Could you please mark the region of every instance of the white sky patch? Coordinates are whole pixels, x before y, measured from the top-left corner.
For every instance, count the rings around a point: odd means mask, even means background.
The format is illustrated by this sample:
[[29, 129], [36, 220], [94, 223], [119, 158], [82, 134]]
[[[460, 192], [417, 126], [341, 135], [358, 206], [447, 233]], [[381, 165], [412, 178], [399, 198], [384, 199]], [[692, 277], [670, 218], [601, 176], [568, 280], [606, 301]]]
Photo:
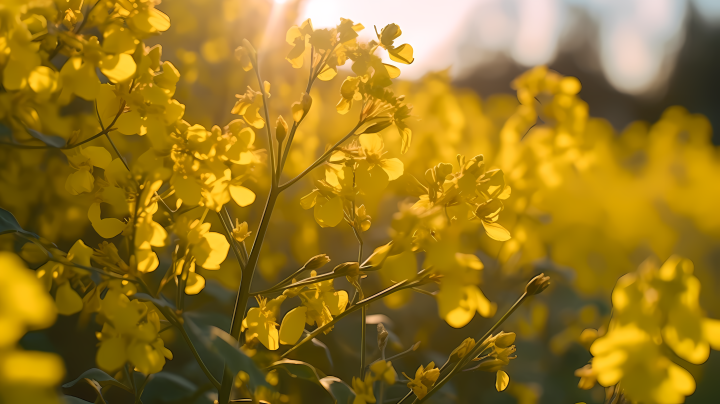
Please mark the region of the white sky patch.
[[551, 63], [559, 51], [562, 35], [575, 35], [576, 31], [565, 29], [571, 25], [570, 15], [573, 10], [582, 10], [596, 23], [599, 31], [598, 43], [602, 68], [609, 81], [620, 91], [637, 94], [650, 91], [662, 84], [668, 76], [684, 38], [685, 20], [690, 4], [698, 9], [703, 19], [708, 22], [720, 23], [720, 0], [436, 0], [309, 0], [300, 15], [301, 19], [311, 18], [314, 26], [319, 28], [337, 25], [340, 17], [349, 18], [364, 25], [366, 29], [361, 33], [361, 39], [375, 38], [373, 24], [379, 29], [390, 23], [397, 23], [404, 33], [395, 43], [410, 43], [414, 49], [415, 62], [409, 66], [401, 66], [403, 79], [416, 79], [428, 72], [451, 68], [451, 73], [456, 76], [469, 72], [481, 64], [490, 62], [500, 55], [507, 55], [523, 66]]

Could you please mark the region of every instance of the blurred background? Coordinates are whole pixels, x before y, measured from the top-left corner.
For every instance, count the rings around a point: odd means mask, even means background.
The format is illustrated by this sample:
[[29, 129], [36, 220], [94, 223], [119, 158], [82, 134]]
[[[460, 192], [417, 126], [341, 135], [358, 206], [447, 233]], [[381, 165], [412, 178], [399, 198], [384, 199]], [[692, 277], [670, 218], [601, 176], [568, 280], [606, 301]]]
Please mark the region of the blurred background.
[[[370, 28], [373, 24], [380, 27], [392, 21], [402, 26], [405, 40], [414, 45], [416, 62], [403, 70], [403, 78], [414, 80], [431, 71], [449, 69], [454, 85], [486, 95], [502, 92], [512, 92], [509, 83], [525, 69], [538, 65], [546, 65], [562, 74], [581, 78], [583, 89], [582, 97], [590, 104], [591, 115], [606, 118], [618, 129], [637, 119], [655, 121], [667, 106], [678, 104], [709, 117], [717, 128], [720, 81], [712, 79], [720, 63], [717, 49], [720, 36], [720, 3], [713, 0], [457, 0], [449, 4], [433, 1], [392, 1], [308, 0], [300, 9], [301, 19], [311, 18], [317, 27], [333, 26], [341, 16], [350, 16]], [[369, 28], [364, 34], [369, 39], [373, 33]]]
[[[692, 258], [702, 283], [701, 302], [710, 317], [720, 318], [720, 298], [711, 293], [720, 285], [720, 242], [718, 133], [720, 80], [715, 77], [720, 68], [720, 1], [708, 0], [455, 0], [451, 1], [351, 0], [165, 0], [157, 7], [170, 16], [172, 28], [152, 41], [163, 46], [163, 59], [172, 61], [182, 74], [175, 98], [187, 105], [185, 120], [206, 126], [223, 125], [237, 117], [230, 114], [235, 97], [256, 79], [241, 69], [232, 52], [246, 37], [258, 48], [263, 77], [272, 83], [271, 116], [285, 115], [304, 89], [307, 70], [294, 70], [284, 59], [289, 49], [284, 36], [289, 27], [311, 17], [315, 28], [335, 26], [343, 16], [366, 26], [360, 38], [372, 39], [375, 30], [394, 22], [404, 30], [401, 40], [415, 47], [415, 63], [404, 68], [395, 90], [415, 106], [414, 138], [410, 153], [400, 157], [397, 135], [384, 135], [389, 153], [404, 160], [406, 174], [420, 175], [434, 164], [455, 161], [455, 154], [484, 154], [489, 165], [504, 168], [514, 191], [500, 222], [513, 232], [514, 240], [503, 244], [471, 233], [461, 241], [483, 260], [482, 289], [502, 314], [520, 294], [526, 281], [542, 270], [553, 277], [553, 287], [519, 310], [502, 328], [518, 333], [518, 356], [507, 369], [512, 381], [505, 394], [494, 391], [494, 374], [469, 373], [458, 377], [436, 396], [435, 402], [548, 404], [604, 401], [604, 389], [579, 390], [574, 372], [591, 358], [577, 340], [583, 328], [607, 325], [611, 290], [617, 279], [651, 256], [664, 261], [673, 252]], [[588, 104], [588, 129], [576, 143], [581, 156], [595, 156], [594, 169], [586, 170], [557, 144], [557, 132], [519, 125], [510, 146], [503, 137], [519, 106], [511, 82], [536, 64], [579, 79], [583, 88], [578, 96]], [[465, 337], [482, 335], [496, 320], [476, 317], [465, 328], [455, 330], [438, 317], [435, 299], [417, 294], [369, 307], [368, 331], [370, 361], [376, 359], [375, 323], [383, 322], [391, 333], [391, 355], [422, 341], [419, 350], [395, 362], [396, 369], [412, 375], [419, 364], [443, 360]], [[270, 228], [254, 290], [284, 278], [314, 254], [328, 253], [335, 264], [356, 259], [355, 240], [349, 228], [320, 229], [297, 201], [312, 189], [308, 179], [284, 194]], [[334, 112], [345, 68], [331, 83], [319, 83], [313, 90], [313, 110], [297, 134], [286, 172], [293, 176], [315, 159], [326, 145], [353, 126], [353, 119]], [[94, 365], [94, 323], [80, 328], [77, 317], [61, 317], [50, 331], [29, 333], [22, 342], [27, 349], [54, 350], [65, 357], [69, 381]], [[359, 317], [349, 316], [318, 344], [300, 351], [297, 357], [349, 382], [358, 369]], [[187, 300], [200, 320], [228, 329], [240, 270], [230, 255], [220, 271], [203, 273], [209, 280], [204, 292]], [[79, 237], [92, 247], [101, 241], [81, 214], [73, 219], [57, 219], [39, 205], [5, 202], [21, 223], [66, 249]], [[399, 203], [409, 198], [399, 180], [388, 195], [377, 201], [365, 201], [374, 224], [366, 236], [366, 254], [389, 240], [388, 229]], [[688, 403], [715, 403], [720, 388], [715, 381], [720, 371], [720, 354], [714, 352], [703, 367], [683, 363], [699, 383]], [[176, 356], [166, 367], [201, 385], [203, 376], [181, 341], [168, 330], [163, 336]], [[321, 388], [283, 376], [282, 383], [292, 403], [300, 403], [298, 392], [325, 401]], [[233, 208], [233, 215], [256, 229], [262, 207], [258, 201], [248, 209]], [[118, 139], [118, 146], [133, 159], [138, 138]], [[389, 280], [371, 276], [366, 283], [372, 291], [388, 286]], [[62, 235], [41, 223], [66, 220]], [[407, 390], [400, 382], [385, 398], [401, 398]], [[266, 180], [250, 186], [264, 201]], [[156, 274], [162, 276], [171, 256], [166, 250]], [[519, 156], [513, 164], [500, 158], [511, 149]], [[68, 209], [78, 203], [66, 196], [60, 203]], [[335, 288], [352, 289], [342, 278]], [[214, 216], [210, 219], [216, 232], [221, 226]], [[686, 109], [665, 110], [677, 104]]]

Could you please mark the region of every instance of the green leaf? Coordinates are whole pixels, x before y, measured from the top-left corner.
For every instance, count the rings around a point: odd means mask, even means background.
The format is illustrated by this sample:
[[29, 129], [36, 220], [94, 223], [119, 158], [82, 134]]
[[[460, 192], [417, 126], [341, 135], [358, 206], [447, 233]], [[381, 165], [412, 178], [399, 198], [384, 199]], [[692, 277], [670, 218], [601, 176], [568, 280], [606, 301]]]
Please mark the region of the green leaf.
[[76, 397], [72, 396], [63, 395], [61, 398], [61, 403], [66, 404], [92, 404], [89, 402]]
[[244, 354], [238, 347], [238, 342], [230, 335], [224, 331], [216, 327], [210, 327], [210, 340], [213, 350], [226, 359], [226, 364], [235, 375], [242, 370], [250, 376], [250, 385], [254, 387], [262, 385], [272, 387], [265, 381], [265, 375], [256, 365], [251, 358]]
[[350, 386], [338, 378], [333, 376], [328, 376], [320, 380], [320, 382], [325, 389], [333, 396], [337, 404], [352, 404], [356, 395]]
[[127, 391], [133, 394], [133, 389], [130, 387], [117, 380], [103, 371], [97, 368], [93, 368], [86, 371], [73, 381], [63, 384], [62, 388], [69, 388], [86, 379], [97, 382], [100, 386], [104, 387], [109, 385], [117, 387]]
[[34, 238], [39, 239], [39, 236], [31, 232], [24, 230], [18, 223], [14, 216], [8, 211], [0, 208], [0, 235], [8, 233], [17, 232]]
[[153, 303], [157, 307], [165, 307], [170, 309], [174, 311], [175, 309], [174, 305], [170, 302], [169, 302], [162, 298], [155, 298], [148, 294], [144, 293], [137, 293], [132, 296], [135, 299], [142, 301], [148, 301]]
[[141, 396], [144, 403], [153, 403], [164, 402], [181, 401], [191, 396], [197, 390], [197, 386], [188, 380], [178, 375], [164, 371], [153, 375], [145, 387]]
[[265, 380], [265, 375], [257, 366], [250, 357], [246, 355], [238, 348], [239, 344], [234, 338], [224, 331], [214, 326], [202, 327], [196, 324], [188, 316], [184, 316], [184, 322], [183, 326], [191, 337], [193, 344], [201, 344], [215, 359], [225, 363], [230, 369], [233, 374], [243, 371], [249, 375], [250, 379], [249, 383], [253, 388], [262, 385], [272, 388]]
[[46, 135], [39, 132], [29, 128], [25, 128], [31, 136], [37, 139], [50, 146], [57, 148], [63, 148], [66, 144], [66, 140], [58, 136]]
[[306, 362], [288, 359], [283, 359], [274, 363], [267, 370], [279, 369], [283, 369], [292, 377], [310, 381], [322, 387], [320, 379], [325, 376], [322, 372]]
[[331, 376], [325, 376], [322, 372], [311, 365], [305, 362], [287, 359], [283, 359], [272, 364], [267, 370], [279, 369], [283, 369], [292, 377], [309, 381], [323, 388], [332, 396], [336, 403], [341, 404], [351, 403], [355, 399], [355, 394], [348, 385], [338, 378]]

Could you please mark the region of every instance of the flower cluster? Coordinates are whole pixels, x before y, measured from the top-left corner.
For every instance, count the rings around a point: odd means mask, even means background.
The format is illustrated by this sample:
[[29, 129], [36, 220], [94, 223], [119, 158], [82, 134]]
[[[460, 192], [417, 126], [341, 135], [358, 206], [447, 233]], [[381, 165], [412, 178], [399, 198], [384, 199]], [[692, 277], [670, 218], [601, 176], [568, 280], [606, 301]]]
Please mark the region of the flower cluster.
[[638, 402], [669, 403], [680, 403], [695, 390], [695, 382], [691, 374], [677, 363], [662, 347], [667, 346], [679, 357], [693, 364], [701, 364], [709, 358], [710, 348], [720, 349], [720, 321], [706, 318], [699, 306], [700, 281], [693, 274], [693, 264], [688, 260], [673, 255], [660, 268], [654, 261], [646, 261], [637, 271], [621, 277], [612, 293], [613, 313], [607, 333], [594, 340], [590, 348], [593, 358], [590, 364], [575, 373], [581, 377], [580, 388], [592, 388], [596, 381], [606, 387], [618, 385], [623, 395]]

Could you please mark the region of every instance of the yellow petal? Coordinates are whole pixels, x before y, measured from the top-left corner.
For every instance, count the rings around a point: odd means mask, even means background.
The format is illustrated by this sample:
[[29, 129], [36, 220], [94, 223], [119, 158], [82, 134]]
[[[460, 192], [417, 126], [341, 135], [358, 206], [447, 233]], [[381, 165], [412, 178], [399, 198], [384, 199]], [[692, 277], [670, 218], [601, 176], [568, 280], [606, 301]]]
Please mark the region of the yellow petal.
[[110, 84], [102, 84], [99, 89], [96, 100], [98, 112], [102, 125], [107, 128], [116, 116], [119, 110], [121, 104], [121, 100], [113, 90], [114, 86]]
[[185, 293], [189, 295], [195, 295], [201, 292], [204, 288], [206, 283], [205, 278], [198, 274], [194, 272], [189, 272], [185, 289]]
[[366, 133], [359, 136], [358, 139], [361, 147], [366, 154], [371, 154], [380, 152], [383, 149], [384, 145], [382, 138], [378, 135], [374, 133]]
[[99, 368], [105, 371], [110, 372], [117, 370], [124, 365], [127, 360], [126, 357], [126, 348], [124, 339], [120, 337], [107, 339], [102, 341], [96, 355], [96, 362]]
[[279, 332], [279, 339], [281, 344], [292, 345], [296, 343], [302, 335], [304, 328], [306, 316], [307, 308], [303, 306], [300, 306], [288, 312], [283, 319]]
[[220, 264], [226, 259], [230, 246], [225, 236], [219, 233], [211, 232], [203, 235], [204, 240], [192, 250], [197, 260], [197, 264], [206, 269], [213, 270], [220, 269]]
[[127, 355], [128, 359], [135, 367], [140, 372], [147, 374], [157, 373], [161, 371], [165, 363], [165, 358], [163, 354], [157, 350], [150, 344], [146, 342], [136, 340], [129, 345], [127, 349]]
[[[8, 352], [4, 352], [2, 357], [0, 357], [0, 377], [2, 378], [5, 388], [9, 389], [14, 386], [27, 386], [24, 388], [50, 387], [54, 388], [62, 379], [65, 373], [65, 368], [62, 360], [59, 355], [44, 352], [32, 351], [12, 350]], [[26, 393], [32, 395], [32, 392]], [[30, 401], [21, 400], [25, 402]]]
[[358, 165], [356, 172], [356, 184], [365, 194], [376, 194], [385, 189], [389, 183], [389, 175], [379, 164], [371, 168], [366, 161], [361, 161]]
[[136, 134], [142, 136], [147, 133], [147, 129], [143, 127], [144, 120], [141, 116], [138, 111], [132, 109], [131, 111], [121, 114], [116, 123], [115, 127], [117, 127], [119, 132], [125, 135], [134, 135]]
[[112, 238], [118, 235], [125, 229], [126, 225], [127, 224], [115, 218], [108, 218], [102, 219], [100, 205], [99, 203], [93, 203], [90, 207], [88, 213], [88, 217], [93, 227], [100, 236], [104, 238]]
[[49, 94], [53, 92], [57, 89], [59, 74], [46, 66], [39, 66], [31, 71], [28, 80], [28, 84], [33, 91], [39, 94]]
[[317, 190], [313, 190], [310, 194], [306, 195], [300, 199], [300, 204], [302, 208], [306, 210], [311, 208], [315, 206], [319, 195], [321, 193]]
[[74, 263], [90, 267], [90, 258], [93, 253], [93, 249], [87, 246], [82, 240], [77, 240], [68, 252], [68, 257]]
[[482, 223], [486, 233], [489, 237], [495, 240], [500, 241], [508, 241], [511, 237], [510, 232], [498, 223], [490, 222], [483, 220]]
[[499, 370], [496, 375], [496, 390], [499, 392], [504, 391], [507, 387], [510, 381], [509, 377], [505, 371]]
[[153, 272], [159, 265], [159, 260], [155, 252], [148, 248], [149, 249], [140, 249], [136, 250], [135, 255], [137, 262], [137, 266], [138, 270], [142, 273], [146, 273]]
[[254, 202], [256, 197], [255, 193], [249, 189], [245, 187], [241, 186], [229, 185], [229, 191], [232, 198], [240, 207], [244, 207], [248, 206]]
[[73, 195], [79, 195], [79, 194], [92, 191], [94, 187], [94, 177], [89, 171], [85, 170], [80, 170], [69, 175], [66, 181], [65, 186], [66, 191]]
[[343, 206], [341, 198], [337, 196], [335, 196], [329, 199], [323, 198], [319, 198], [314, 208], [314, 217], [317, 223], [322, 227], [333, 227], [339, 224], [343, 218]]
[[195, 206], [202, 200], [202, 189], [200, 184], [193, 178], [183, 178], [181, 175], [177, 174], [171, 178], [171, 183], [175, 189], [177, 197], [187, 206]]
[[135, 74], [137, 66], [132, 56], [127, 54], [121, 53], [123, 54], [109, 55], [104, 59], [101, 60], [100, 65], [101, 72], [112, 82], [117, 83], [123, 82], [131, 78]]
[[399, 159], [395, 158], [386, 159], [381, 162], [380, 165], [384, 171], [388, 174], [389, 180], [392, 181], [400, 177], [403, 173], [404, 169], [404, 165]]
[[323, 68], [323, 70], [318, 74], [317, 78], [323, 81], [328, 81], [335, 77], [337, 74], [337, 70], [334, 69], [327, 65]]
[[411, 45], [407, 44], [403, 44], [396, 48], [389, 50], [388, 52], [391, 60], [401, 63], [406, 64], [411, 64], [414, 60], [413, 53], [413, 49]]
[[71, 315], [81, 311], [83, 306], [82, 299], [72, 288], [69, 282], [65, 282], [59, 286], [56, 292], [56, 304], [58, 308], [58, 313], [64, 315]]
[[94, 166], [105, 169], [109, 166], [112, 160], [112, 157], [109, 151], [103, 147], [95, 146], [91, 146], [81, 150], [82, 155], [88, 158], [88, 162]]

